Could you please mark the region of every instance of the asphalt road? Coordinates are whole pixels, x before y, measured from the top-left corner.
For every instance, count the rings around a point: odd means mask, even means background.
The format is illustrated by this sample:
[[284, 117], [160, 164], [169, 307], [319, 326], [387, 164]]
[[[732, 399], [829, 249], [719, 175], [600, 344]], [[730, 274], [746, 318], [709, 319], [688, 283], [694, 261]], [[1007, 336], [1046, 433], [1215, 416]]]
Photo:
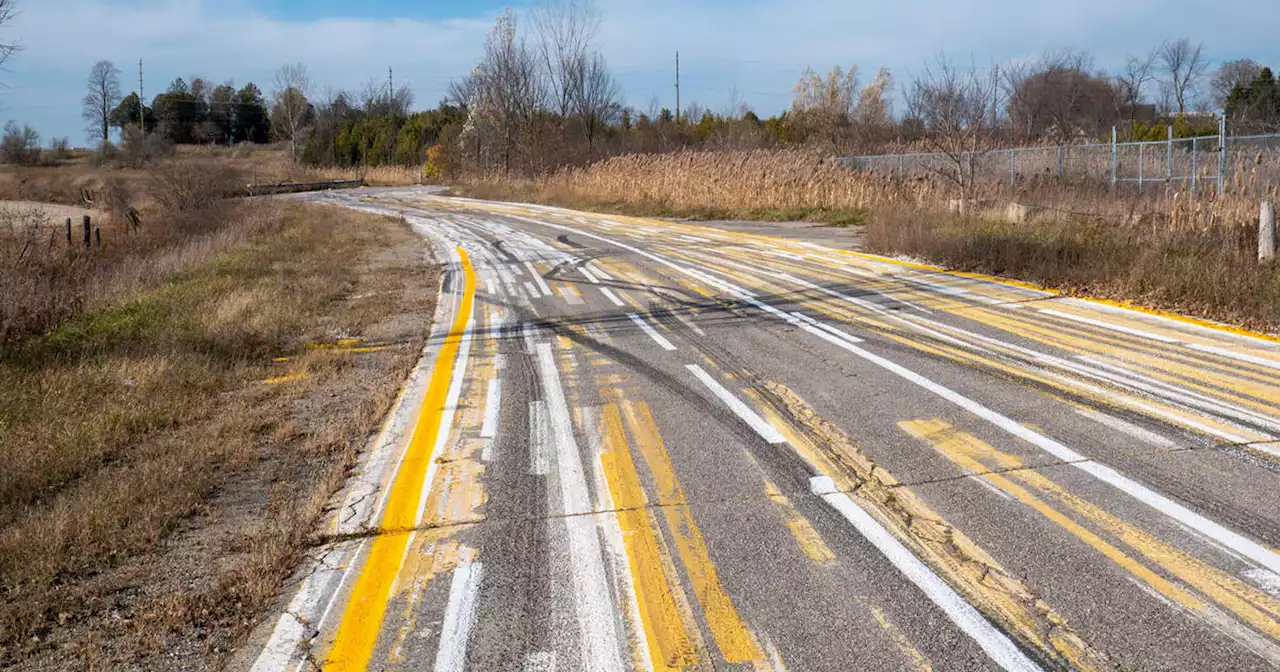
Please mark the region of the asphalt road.
[[401, 189], [322, 194], [311, 200], [403, 216], [429, 240], [448, 269], [429, 351], [335, 511], [333, 542], [317, 550], [236, 666], [264, 672], [321, 667], [326, 670], [759, 670], [1255, 670], [1280, 666], [1280, 391], [1280, 343], [1178, 320], [837, 249], [813, 242], [531, 206], [475, 202]]

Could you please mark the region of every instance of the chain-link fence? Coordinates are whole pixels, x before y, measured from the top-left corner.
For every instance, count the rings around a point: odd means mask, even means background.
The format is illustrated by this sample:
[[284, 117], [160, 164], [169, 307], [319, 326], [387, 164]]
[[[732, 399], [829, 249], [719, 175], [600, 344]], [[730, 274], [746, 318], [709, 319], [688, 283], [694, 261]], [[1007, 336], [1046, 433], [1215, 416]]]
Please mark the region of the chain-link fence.
[[972, 175], [975, 182], [1016, 184], [1029, 179], [1058, 178], [1090, 180], [1140, 192], [1171, 187], [1199, 192], [1210, 190], [1220, 193], [1229, 187], [1248, 192], [1265, 191], [1280, 184], [1280, 133], [1242, 136], [1225, 136], [1225, 147], [1220, 135], [1141, 142], [1119, 142], [996, 149], [971, 153], [915, 153], [849, 157], [846, 162], [857, 169], [896, 176], [935, 174], [955, 177]]

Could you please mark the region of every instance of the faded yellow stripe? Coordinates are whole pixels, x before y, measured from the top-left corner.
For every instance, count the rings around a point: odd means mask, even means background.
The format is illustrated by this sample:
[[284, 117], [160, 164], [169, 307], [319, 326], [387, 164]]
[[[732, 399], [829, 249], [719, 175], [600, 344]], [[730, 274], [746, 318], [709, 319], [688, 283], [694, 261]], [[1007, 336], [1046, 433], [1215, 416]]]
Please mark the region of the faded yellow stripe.
[[766, 663], [766, 658], [754, 635], [747, 627], [720, 581], [704, 540], [694, 521], [670, 460], [647, 405], [643, 402], [628, 403], [622, 406], [628, 425], [656, 483], [658, 500], [663, 509], [694, 592], [702, 607], [703, 615], [725, 661], [731, 663]]
[[981, 477], [1031, 507], [1146, 583], [1166, 597], [1191, 610], [1202, 610], [1206, 605], [1191, 594], [1160, 576], [1113, 545], [1104, 540], [1001, 474], [991, 473], [972, 456], [985, 450], [980, 439], [959, 430], [940, 420], [900, 421], [899, 426], [908, 433], [931, 444], [936, 450], [966, 470]]
[[1280, 639], [1280, 601], [1234, 577], [1170, 545], [1136, 526], [1124, 521], [1094, 504], [1067, 491], [1059, 485], [1036, 471], [1027, 468], [1019, 458], [1002, 452], [971, 436], [965, 444], [971, 456], [985, 461], [997, 469], [1010, 472], [1013, 477], [1059, 500], [1068, 508], [1096, 524], [1153, 562], [1254, 627], [1273, 638]]
[[766, 495], [775, 503], [779, 505], [784, 521], [796, 540], [802, 551], [814, 562], [820, 565], [828, 565], [834, 561], [835, 555], [825, 543], [820, 535], [807, 518], [802, 515], [785, 495], [770, 481], [766, 479], [765, 484]]
[[627, 442], [619, 409], [616, 404], [608, 404], [603, 411], [604, 449], [600, 457], [623, 537], [650, 656], [655, 670], [682, 670], [697, 664], [697, 655], [675, 596], [680, 589], [678, 577], [665, 575], [663, 569], [671, 564], [660, 541], [652, 513], [646, 507], [646, 500]]
[[333, 645], [327, 655], [324, 666], [325, 671], [340, 672], [366, 669], [378, 639], [392, 587], [400, 571], [406, 548], [416, 524], [419, 501], [439, 429], [452, 376], [465, 373], [453, 371], [460, 342], [471, 314], [475, 289], [475, 277], [466, 251], [457, 248], [465, 278], [464, 289], [454, 321], [436, 357], [427, 391], [409, 444], [390, 492], [379, 526], [383, 533], [375, 536], [364, 564], [347, 600]]

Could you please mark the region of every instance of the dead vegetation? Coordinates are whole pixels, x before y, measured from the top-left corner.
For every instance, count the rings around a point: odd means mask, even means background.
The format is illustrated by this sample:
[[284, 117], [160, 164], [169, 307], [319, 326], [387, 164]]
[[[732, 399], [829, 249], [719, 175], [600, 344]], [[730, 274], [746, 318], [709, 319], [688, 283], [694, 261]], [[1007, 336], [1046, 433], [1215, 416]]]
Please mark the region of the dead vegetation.
[[532, 202], [631, 215], [722, 219], [811, 220], [833, 224], [865, 224], [865, 245], [873, 251], [891, 255], [910, 255], [953, 268], [1008, 276], [1082, 294], [1099, 295], [1265, 329], [1280, 328], [1280, 269], [1256, 263], [1258, 197], [1276, 197], [1277, 187], [1264, 172], [1265, 161], [1240, 159], [1223, 198], [1216, 197], [1210, 183], [1197, 190], [1152, 187], [1142, 196], [1126, 191], [1115, 194], [1099, 182], [1045, 177], [1022, 179], [1016, 187], [986, 181], [972, 186], [961, 200], [953, 183], [937, 177], [896, 178], [857, 171], [837, 160], [805, 152], [760, 150], [735, 152], [692, 152], [624, 156], [530, 180], [515, 180], [497, 175], [466, 180], [456, 189], [468, 196]]
[[[212, 669], [247, 631], [296, 565], [328, 500], [393, 398], [422, 344], [435, 283], [422, 243], [402, 222], [355, 213], [268, 202], [229, 203], [215, 199], [216, 181], [196, 179], [210, 172], [181, 168], [134, 182], [148, 202], [138, 233], [116, 226], [100, 250], [45, 250], [45, 235], [19, 214], [0, 233], [0, 272], [6, 280], [0, 311], [0, 480], [0, 667], [15, 669], [77, 668]], [[357, 354], [346, 347], [351, 337], [381, 348]], [[35, 236], [38, 255], [24, 241]]]

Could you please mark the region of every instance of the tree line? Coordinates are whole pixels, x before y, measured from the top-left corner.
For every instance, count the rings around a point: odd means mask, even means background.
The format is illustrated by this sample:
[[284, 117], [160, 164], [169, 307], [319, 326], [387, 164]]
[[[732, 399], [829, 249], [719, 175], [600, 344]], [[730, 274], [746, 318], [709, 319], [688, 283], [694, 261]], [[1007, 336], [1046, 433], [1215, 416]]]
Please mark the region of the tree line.
[[303, 64], [282, 66], [267, 96], [252, 83], [242, 86], [176, 79], [147, 105], [134, 93], [121, 97], [118, 70], [105, 60], [93, 68], [83, 106], [93, 138], [106, 142], [112, 128], [136, 129], [174, 143], [284, 142], [295, 161], [331, 166], [424, 165], [428, 171], [543, 173], [621, 153], [674, 151], [685, 147], [732, 148], [807, 146], [842, 155], [897, 151], [907, 147], [922, 147], [958, 157], [998, 146], [1098, 141], [1118, 127], [1120, 139], [1162, 139], [1170, 127], [1178, 137], [1216, 133], [1219, 109], [1238, 131], [1280, 130], [1280, 99], [1271, 70], [1248, 59], [1224, 62], [1212, 74], [1204, 47], [1186, 38], [1168, 41], [1131, 57], [1115, 73], [1096, 68], [1088, 52], [1057, 49], [1012, 65], [964, 65], [940, 55], [898, 84], [890, 72], [881, 68], [864, 85], [857, 66], [835, 66], [822, 73], [806, 66], [797, 78], [789, 108], [763, 119], [734, 95], [725, 108], [714, 112], [694, 102], [678, 110], [660, 107], [655, 99], [644, 110], [624, 104], [622, 90], [596, 43], [601, 19], [591, 0], [549, 0], [520, 15], [509, 9], [497, 18], [473, 71], [451, 82], [447, 96], [434, 109], [414, 111], [411, 89], [370, 81], [361, 91], [317, 90]]

